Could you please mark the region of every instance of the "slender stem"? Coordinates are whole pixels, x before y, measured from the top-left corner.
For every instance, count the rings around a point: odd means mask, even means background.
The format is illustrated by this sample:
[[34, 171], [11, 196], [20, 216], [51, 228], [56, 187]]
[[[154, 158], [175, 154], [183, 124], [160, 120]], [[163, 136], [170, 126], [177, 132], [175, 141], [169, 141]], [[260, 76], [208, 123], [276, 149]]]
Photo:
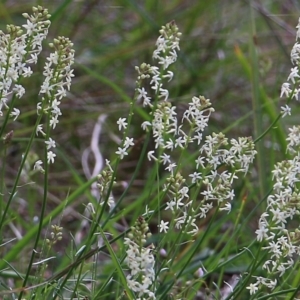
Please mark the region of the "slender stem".
[[[261, 98], [259, 86], [259, 69], [257, 53], [256, 46], [256, 30], [255, 25], [254, 10], [252, 6], [251, 7], [251, 1], [249, 2], [250, 8], [251, 29], [250, 47], [250, 53], [252, 64], [251, 80], [252, 82], [252, 102], [254, 113], [255, 111], [253, 122], [254, 120], [254, 126], [255, 138], [261, 135], [263, 131], [263, 126], [262, 122], [263, 118], [263, 113], [261, 103]], [[266, 186], [267, 180], [266, 173], [264, 148], [263, 141], [259, 141], [256, 143], [257, 151], [258, 170], [259, 176], [259, 182], [260, 196], [263, 197], [266, 192]]]

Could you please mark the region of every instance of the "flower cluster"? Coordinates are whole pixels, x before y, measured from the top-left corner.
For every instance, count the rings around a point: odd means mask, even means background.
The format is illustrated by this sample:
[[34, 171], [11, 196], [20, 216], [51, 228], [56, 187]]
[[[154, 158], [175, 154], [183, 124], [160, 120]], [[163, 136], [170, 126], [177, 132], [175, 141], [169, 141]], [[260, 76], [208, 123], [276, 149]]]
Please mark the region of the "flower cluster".
[[[231, 203], [235, 195], [232, 186], [234, 180], [238, 178], [236, 174], [241, 172], [247, 174], [250, 163], [252, 165], [256, 152], [252, 138], [241, 138], [237, 140], [233, 139], [229, 141], [222, 133], [207, 136], [203, 145], [199, 150], [199, 155], [195, 161], [196, 167], [195, 172], [189, 174], [190, 181], [186, 181], [178, 172], [175, 174], [170, 174], [164, 187], [170, 200], [167, 202], [166, 209], [179, 216], [174, 219], [175, 228], [185, 231], [190, 234], [197, 234], [198, 230], [196, 223], [196, 218], [205, 218], [207, 214], [213, 207], [214, 200], [221, 210], [231, 211]], [[194, 185], [203, 187], [203, 191], [199, 192], [202, 198], [200, 201], [191, 200], [190, 196]], [[217, 170], [224, 164], [233, 169], [232, 173], [226, 170], [221, 172]], [[187, 211], [189, 207], [193, 207], [191, 211]], [[230, 145], [229, 150], [224, 147]], [[197, 197], [197, 191], [194, 196]]]
[[[295, 27], [299, 30], [297, 30], [296, 38], [296, 42], [293, 47], [291, 53], [291, 61], [294, 66], [291, 70], [286, 82], [283, 83], [281, 89], [280, 97], [284, 96], [290, 99], [294, 98], [299, 101], [300, 97], [299, 95], [300, 91], [300, 85], [299, 87], [300, 79], [300, 74], [299, 70], [300, 64], [300, 43], [297, 41], [300, 40], [300, 17], [299, 20], [299, 24]], [[289, 106], [285, 105], [285, 106], [281, 107], [283, 116], [289, 115], [291, 114], [291, 110]]]
[[26, 33], [23, 33], [23, 29], [19, 26], [9, 25], [7, 27], [7, 35], [0, 30], [0, 116], [3, 115], [2, 109], [4, 108], [8, 110], [10, 116], [16, 120], [20, 113], [20, 110], [14, 106], [15, 98], [20, 98], [25, 94], [25, 89], [20, 82], [23, 77], [30, 77], [33, 73], [29, 65], [37, 62], [37, 59], [42, 49], [42, 41], [46, 38], [50, 24], [48, 10], [40, 6], [34, 7], [32, 16], [24, 12], [23, 16], [27, 19], [27, 24], [22, 26], [26, 29]]
[[181, 34], [179, 31], [177, 26], [174, 21], [172, 21], [161, 28], [160, 32], [160, 36], [158, 38], [156, 42], [156, 48], [153, 54], [153, 58], [158, 60], [160, 65], [162, 65], [164, 71], [172, 64], [177, 60], [177, 54], [176, 50], [180, 51], [179, 44]]
[[[234, 179], [237, 179], [236, 173], [240, 172], [247, 173], [249, 166], [253, 161], [256, 153], [252, 138], [241, 138], [229, 141], [222, 133], [209, 135], [203, 138], [204, 131], [208, 125], [209, 119], [214, 110], [209, 99], [202, 96], [193, 97], [180, 121], [175, 108], [168, 99], [169, 93], [164, 87], [162, 83], [167, 77], [168, 82], [173, 78], [173, 73], [167, 69], [177, 58], [176, 50], [179, 50], [179, 40], [180, 34], [175, 23], [170, 23], [160, 31], [161, 35], [157, 42], [157, 48], [152, 56], [161, 64], [161, 69], [143, 63], [137, 70], [139, 75], [137, 82], [138, 86], [137, 90], [138, 94], [137, 99], [142, 101], [143, 106], [149, 106], [152, 110], [152, 120], [143, 122], [142, 128], [147, 131], [152, 130], [152, 134], [155, 144], [155, 150], [148, 151], [148, 159], [163, 165], [170, 174], [163, 188], [170, 200], [166, 203], [166, 210], [171, 210], [175, 217], [173, 221], [176, 228], [191, 234], [195, 234], [199, 231], [196, 222], [197, 217], [205, 218], [209, 210], [213, 208], [212, 202], [216, 200], [221, 210], [230, 211], [231, 207], [230, 201], [234, 198], [234, 192], [232, 186]], [[194, 148], [199, 149], [198, 155], [195, 161], [196, 169], [188, 175], [190, 180], [184, 179], [180, 172], [182, 166], [176, 158], [172, 159], [174, 152], [187, 150], [192, 143]], [[144, 79], [150, 80], [150, 87], [154, 90], [156, 102], [152, 103], [152, 99], [141, 85]], [[167, 232], [170, 223], [161, 220], [159, 226], [160, 232]], [[222, 172], [218, 171], [221, 165], [228, 165], [234, 172], [226, 170]], [[194, 200], [190, 198], [191, 186], [196, 186], [197, 188], [193, 195]], [[201, 184], [205, 189], [200, 194], [202, 198], [198, 203], [200, 188]]]
[[[264, 286], [272, 290], [277, 286], [278, 280], [290, 269], [294, 267], [296, 258], [300, 253], [300, 236], [300, 227], [291, 221], [300, 214], [300, 207], [299, 203], [300, 197], [300, 192], [298, 184], [300, 180], [300, 126], [294, 126], [288, 130], [290, 131], [287, 138], [287, 150], [293, 158], [276, 163], [273, 173], [273, 193], [267, 197], [267, 206], [266, 211], [262, 213], [258, 223], [258, 229], [256, 230], [257, 240], [265, 245], [261, 248], [268, 253], [267, 258], [263, 265], [268, 274], [267, 278], [259, 276], [254, 276], [256, 282], [250, 284], [248, 287], [250, 294], [255, 294], [258, 290]], [[300, 76], [298, 68], [300, 61], [300, 45], [297, 41], [291, 52], [291, 59], [292, 63], [298, 65], [292, 69], [288, 78], [295, 86], [290, 90], [290, 83], [285, 83], [282, 85], [281, 96], [285, 95], [290, 98], [294, 98], [298, 101], [298, 95], [300, 90], [298, 86]], [[297, 39], [299, 39], [299, 34], [300, 22], [298, 25]]]
[[[111, 182], [115, 183], [113, 175], [113, 170], [108, 159], [106, 162], [107, 169], [102, 170], [100, 174], [97, 177], [97, 186], [99, 190], [99, 197], [100, 205], [104, 205], [105, 203], [104, 199], [106, 198]], [[114, 196], [110, 193], [107, 200], [107, 204], [111, 210], [115, 205]]]
[[46, 139], [45, 143], [47, 147], [47, 157], [48, 163], [53, 163], [56, 155], [51, 149], [56, 147], [55, 141], [49, 136], [50, 127], [53, 130], [59, 122], [59, 117], [62, 113], [59, 107], [62, 98], [66, 96], [66, 92], [70, 90], [71, 82], [73, 76], [73, 70], [71, 66], [74, 62], [74, 50], [72, 49], [73, 45], [69, 39], [64, 37], [59, 37], [49, 46], [54, 49], [54, 53], [50, 54], [45, 65], [43, 74], [45, 78], [40, 90], [40, 95], [42, 95], [42, 101], [37, 104], [37, 110], [38, 114], [48, 114], [47, 134], [43, 130], [43, 125], [39, 124], [36, 131], [36, 134], [41, 133]]
[[[201, 154], [196, 160], [197, 168], [200, 166], [206, 170], [211, 170], [203, 178], [203, 183], [206, 187], [205, 191], [201, 193], [206, 201], [216, 200], [220, 204], [225, 201], [225, 206], [220, 208], [222, 210], [230, 210], [231, 205], [230, 202], [234, 197], [234, 192], [232, 188], [233, 180], [239, 178], [235, 175], [241, 172], [247, 174], [249, 167], [253, 162], [256, 153], [255, 146], [251, 138], [247, 138], [243, 137], [238, 139], [239, 140], [232, 139], [228, 143], [228, 140], [222, 133], [216, 134], [215, 133], [211, 136], [207, 136], [204, 144], [200, 149]], [[218, 173], [218, 170], [221, 165], [226, 165], [232, 168], [235, 171], [231, 172], [227, 170]], [[226, 146], [230, 144], [230, 149], [222, 148], [220, 146]], [[201, 179], [200, 173], [197, 174]], [[205, 218], [207, 210], [204, 215]]]
[[[175, 62], [177, 58], [177, 54], [176, 50], [179, 50], [179, 40], [181, 35], [174, 21], [169, 23], [160, 30], [160, 35], [156, 43], [156, 49], [153, 54], [153, 58], [158, 60], [163, 70], [161, 70], [156, 66], [152, 66], [143, 62], [140, 67], [135, 67], [138, 73], [136, 93], [135, 99], [139, 102], [142, 102], [144, 107], [148, 106], [153, 107], [151, 96], [148, 96], [147, 92], [141, 83], [146, 79], [150, 79], [150, 83], [151, 87], [154, 91], [156, 97], [160, 100], [167, 101], [169, 96], [168, 90], [163, 87], [162, 81], [166, 79], [169, 81], [173, 79], [173, 72], [168, 70], [166, 74], [162, 74], [169, 66]], [[124, 138], [122, 147], [118, 147], [116, 153], [122, 160], [128, 153], [128, 149], [134, 145], [133, 139], [124, 134]], [[119, 130], [126, 129], [129, 122], [124, 118], [120, 118], [117, 123]], [[141, 125], [145, 129], [152, 124], [145, 122]], [[156, 117], [159, 119], [161, 114], [158, 108]], [[160, 135], [158, 131], [157, 136], [157, 143], [159, 143]], [[129, 118], [133, 115], [129, 112]], [[172, 113], [172, 109], [168, 113]], [[165, 118], [166, 122], [167, 118]]]
[[299, 227], [294, 228], [290, 221], [296, 216], [300, 214], [300, 207], [299, 203], [300, 197], [300, 190], [296, 183], [300, 181], [300, 149], [299, 145], [300, 137], [300, 127], [298, 126], [297, 131], [295, 127], [291, 131], [287, 139], [289, 142], [287, 148], [290, 152], [296, 155], [291, 159], [277, 163], [273, 172], [274, 192], [267, 199], [267, 206], [266, 211], [260, 216], [258, 227], [256, 231], [257, 237], [257, 241], [268, 244], [263, 249], [267, 251], [269, 255], [268, 259], [264, 262], [263, 267], [269, 273], [268, 278], [254, 276], [258, 280], [249, 286], [250, 293], [255, 293], [263, 285], [271, 289], [275, 288], [277, 284], [277, 279], [271, 280], [271, 276], [282, 277], [288, 269], [293, 268], [295, 261], [295, 255], [300, 253], [299, 236]]
[[[10, 25], [6, 28], [9, 33], [5, 34], [0, 30], [0, 116], [3, 116], [3, 108], [9, 111], [7, 115], [16, 120], [20, 113], [19, 109], [15, 107], [15, 100], [20, 98], [25, 94], [25, 89], [21, 84], [22, 78], [31, 76], [33, 72], [30, 67], [30, 64], [37, 64], [38, 56], [42, 50], [42, 42], [47, 36], [49, 27], [51, 23], [49, 19], [50, 15], [44, 7], [33, 7], [33, 11], [32, 15], [25, 13], [22, 15], [27, 19], [27, 23], [22, 27], [27, 30], [25, 34], [21, 27]], [[54, 129], [58, 122], [58, 117], [62, 114], [59, 108], [60, 102], [70, 88], [73, 71], [71, 67], [74, 61], [74, 51], [72, 48], [73, 44], [67, 38], [59, 37], [50, 46], [54, 48], [55, 52], [51, 54], [46, 63], [43, 74], [45, 78], [44, 82], [41, 87], [40, 94], [43, 100], [37, 104], [37, 111], [40, 118], [44, 114], [49, 115], [49, 120], [46, 133], [43, 130], [43, 124], [38, 124], [36, 128], [36, 134], [41, 133], [46, 138], [45, 142], [47, 150], [47, 157], [48, 163], [53, 162], [56, 155], [51, 149], [56, 147], [55, 141], [49, 136], [49, 128]], [[39, 159], [33, 168], [43, 172], [42, 163]]]
[[[241, 138], [229, 141], [222, 133], [209, 135], [204, 138], [204, 132], [208, 124], [210, 117], [214, 110], [209, 99], [202, 96], [192, 98], [180, 121], [175, 107], [169, 100], [169, 92], [164, 85], [165, 81], [171, 81], [174, 75], [168, 68], [176, 61], [179, 48], [179, 41], [181, 34], [173, 21], [161, 28], [153, 56], [158, 62], [159, 67], [144, 63], [135, 68], [138, 73], [136, 93], [136, 98], [143, 106], [151, 109], [150, 118], [142, 123], [142, 128], [147, 132], [151, 131], [155, 145], [155, 149], [149, 151], [147, 156], [149, 160], [162, 165], [169, 174], [164, 185], [163, 189], [168, 198], [165, 209], [171, 211], [174, 217], [172, 226], [190, 234], [197, 234], [198, 230], [196, 223], [197, 218], [205, 218], [207, 214], [213, 207], [214, 200], [221, 210], [231, 211], [230, 201], [235, 197], [232, 185], [237, 173], [241, 172], [247, 174], [249, 166], [253, 161], [256, 153], [253, 142], [251, 138]], [[181, 173], [182, 162], [176, 158], [181, 151], [187, 151], [191, 145], [198, 151], [195, 163], [196, 167], [194, 171], [188, 175], [189, 180], [184, 179]], [[117, 154], [122, 158], [127, 154], [127, 150], [131, 145], [127, 136], [123, 143], [123, 147], [119, 147]], [[167, 232], [169, 227], [169, 221], [160, 220], [159, 228], [160, 232]], [[120, 118], [117, 123], [120, 129], [126, 129], [130, 121], [124, 118]], [[226, 170], [220, 173], [219, 169], [222, 165], [227, 165], [232, 172]], [[149, 95], [144, 85], [145, 81], [151, 88], [153, 95]]]
[[125, 262], [129, 268], [129, 274], [127, 277], [127, 282], [129, 289], [138, 295], [139, 299], [156, 299], [155, 294], [155, 289], [154, 285], [155, 273], [154, 269], [155, 261], [154, 256], [152, 253], [154, 248], [153, 244], [147, 247], [143, 247], [150, 235], [148, 226], [143, 217], [139, 217], [135, 224], [131, 229], [131, 231], [128, 235], [128, 238], [125, 238], [125, 245], [127, 246]]
[[[256, 277], [257, 281], [249, 286], [250, 293], [254, 294], [263, 285], [271, 289], [275, 288], [277, 284], [277, 279], [271, 280], [271, 276], [278, 277], [283, 276], [288, 269], [293, 268], [295, 261], [295, 255], [300, 253], [299, 227], [294, 228], [291, 222], [295, 216], [300, 215], [300, 207], [299, 203], [300, 195], [300, 191], [297, 185], [300, 179], [300, 149], [299, 144], [294, 148], [290, 142], [287, 147], [297, 153], [293, 159], [277, 163], [273, 172], [273, 179], [275, 182], [273, 187], [274, 193], [268, 197], [267, 202], [268, 203], [266, 211], [261, 215], [256, 232], [258, 241], [268, 244], [262, 248], [268, 252], [269, 257], [263, 265], [263, 269], [266, 269], [268, 273], [268, 278]], [[296, 139], [300, 142], [300, 128], [298, 128], [297, 138], [294, 133], [290, 133], [288, 139]]]
[[50, 239], [46, 239], [46, 243], [49, 248], [50, 248], [59, 241], [62, 240], [62, 232], [63, 228], [61, 226], [55, 225], [51, 225], [51, 228], [52, 230], [50, 234]]
[[[199, 219], [205, 218], [210, 210], [216, 205], [220, 210], [231, 211], [231, 202], [234, 198], [233, 182], [238, 178], [237, 174], [246, 174], [256, 155], [255, 145], [251, 138], [227, 139], [223, 133], [215, 133], [205, 136], [205, 132], [211, 115], [214, 111], [210, 101], [203, 96], [193, 97], [180, 118], [174, 105], [169, 100], [169, 92], [165, 87], [165, 83], [172, 80], [173, 74], [168, 68], [176, 61], [179, 48], [179, 40], [181, 35], [175, 23], [171, 22], [161, 29], [153, 56], [158, 62], [159, 67], [144, 63], [135, 68], [138, 73], [135, 99], [150, 110], [149, 118], [142, 123], [142, 129], [151, 134], [154, 142], [154, 149], [148, 151], [147, 158], [165, 169], [167, 175], [162, 189], [166, 201], [163, 207], [171, 212], [172, 219], [168, 221], [159, 219], [159, 232], [167, 233], [170, 227], [190, 235], [196, 235], [198, 231], [197, 223]], [[154, 298], [153, 289], [149, 290], [154, 278], [154, 259], [149, 248], [144, 248], [139, 241], [134, 240], [135, 234], [124, 240], [128, 248], [126, 262], [130, 270], [130, 274], [127, 278], [128, 286], [140, 297], [145, 294]], [[130, 111], [128, 118], [120, 118], [117, 122], [119, 130], [123, 130], [122, 146], [116, 152], [120, 159], [127, 155], [129, 147], [133, 145], [132, 139], [127, 136], [128, 130], [133, 113]], [[194, 169], [185, 177], [182, 172], [185, 172], [183, 157], [180, 153], [189, 151], [194, 148], [192, 162]], [[150, 86], [150, 91], [146, 91], [146, 86]], [[142, 230], [134, 229], [137, 233]]]
[[135, 68], [138, 72], [137, 85], [138, 86], [136, 90], [137, 94], [137, 101], [143, 101], [143, 106], [153, 106], [151, 97], [146, 95], [148, 94], [143, 86], [142, 88], [142, 82], [146, 79], [150, 79], [151, 90], [154, 90], [155, 96], [160, 100], [167, 101], [169, 96], [169, 91], [163, 87], [163, 80], [171, 81], [173, 77], [173, 71], [167, 70], [171, 64], [177, 61], [177, 52], [175, 52], [180, 50], [179, 45], [180, 37], [181, 35], [175, 22], [169, 23], [160, 30], [160, 35], [157, 40], [156, 44], [156, 48], [153, 53], [153, 58], [157, 60], [159, 65], [161, 65], [161, 70], [159, 67], [150, 65], [145, 63], [141, 64], [141, 66]]

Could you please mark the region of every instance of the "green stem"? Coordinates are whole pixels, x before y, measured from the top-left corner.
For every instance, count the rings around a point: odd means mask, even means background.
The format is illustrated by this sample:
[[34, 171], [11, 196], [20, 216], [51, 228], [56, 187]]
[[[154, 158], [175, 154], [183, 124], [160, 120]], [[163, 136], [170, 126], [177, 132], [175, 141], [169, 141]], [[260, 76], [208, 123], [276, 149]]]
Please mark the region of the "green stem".
[[[261, 135], [263, 131], [263, 126], [262, 122], [263, 118], [263, 113], [261, 105], [261, 98], [259, 86], [259, 69], [257, 53], [256, 48], [256, 33], [254, 13], [250, 0], [250, 8], [251, 28], [250, 50], [250, 55], [252, 63], [251, 82], [252, 80], [252, 102], [254, 113], [254, 128], [255, 136], [257, 137]], [[263, 141], [256, 142], [257, 152], [258, 169], [259, 177], [259, 183], [260, 195], [262, 198], [265, 194], [266, 188], [266, 176], [265, 157]]]

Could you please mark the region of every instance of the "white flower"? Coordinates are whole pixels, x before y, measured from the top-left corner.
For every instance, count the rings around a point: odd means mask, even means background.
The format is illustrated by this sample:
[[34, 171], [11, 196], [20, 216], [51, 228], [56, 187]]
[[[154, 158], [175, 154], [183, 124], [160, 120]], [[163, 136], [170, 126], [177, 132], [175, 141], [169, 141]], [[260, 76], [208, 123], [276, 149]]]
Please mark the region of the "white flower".
[[138, 91], [137, 101], [139, 101], [145, 97], [147, 97], [147, 93], [144, 87], [143, 86], [140, 90], [138, 87], [137, 91]]
[[295, 85], [295, 78], [299, 78], [300, 77], [298, 73], [299, 73], [298, 67], [297, 66], [293, 68], [291, 68], [291, 72], [287, 79], [288, 81], [291, 80]]
[[128, 155], [128, 152], [126, 150], [128, 149], [124, 148], [118, 147], [118, 151], [116, 151], [116, 154], [120, 156], [120, 159], [123, 159], [125, 155]]
[[50, 56], [46, 58], [48, 59], [47, 60], [51, 63], [49, 64], [58, 64], [59, 56], [57, 52], [53, 53], [50, 53]]
[[287, 115], [291, 115], [291, 108], [287, 105], [283, 106], [281, 108], [282, 117], [285, 117]]
[[47, 144], [47, 148], [49, 151], [49, 149], [57, 147], [56, 146], [56, 145], [55, 141], [51, 138], [50, 137], [48, 141], [45, 141], [46, 146]]
[[143, 130], [147, 130], [149, 126], [150, 127], [151, 127], [151, 123], [148, 121], [146, 121], [142, 123], [141, 126]]
[[231, 200], [233, 200], [234, 196], [235, 196], [234, 191], [235, 190], [233, 190], [229, 191], [226, 195], [226, 199]]
[[174, 147], [174, 143], [173, 140], [169, 139], [170, 140], [166, 141], [164, 148], [166, 149], [170, 149], [172, 151]]
[[173, 200], [172, 200], [168, 202], [167, 201], [165, 210], [169, 210], [173, 211], [175, 209], [172, 207], [176, 206], [176, 202]]
[[222, 211], [228, 211], [229, 214], [231, 210], [231, 204], [228, 202], [227, 202], [224, 207], [219, 208], [221, 212]]
[[195, 160], [196, 164], [196, 168], [198, 169], [200, 165], [203, 169], [204, 168], [205, 160], [204, 162], [205, 158], [203, 156], [200, 156]]
[[25, 94], [25, 90], [23, 86], [18, 84], [17, 83], [14, 87], [13, 91], [15, 92], [18, 98], [20, 98]]
[[144, 107], [148, 105], [151, 105], [151, 97], [149, 97], [147, 96], [147, 92], [144, 88], [143, 86], [140, 90], [140, 88], [137, 89], [138, 92], [137, 101], [143, 100], [143, 105]]
[[252, 283], [245, 289], [249, 289], [250, 295], [251, 295], [255, 294], [258, 290], [258, 288], [256, 284], [252, 284]]
[[25, 67], [25, 65], [22, 69], [22, 76], [25, 77], [30, 77], [33, 73], [30, 67]]
[[134, 146], [133, 138], [126, 137], [125, 140], [124, 144], [124, 148], [126, 148], [126, 149], [130, 147], [130, 146]]
[[36, 64], [38, 60], [38, 53], [31, 53], [30, 56], [32, 58], [28, 59], [27, 58], [27, 63], [31, 63]]
[[151, 88], [156, 91], [157, 91], [160, 86], [161, 86], [160, 82], [161, 78], [160, 79], [160, 74], [157, 74], [153, 76], [150, 82]]
[[54, 159], [56, 156], [56, 154], [54, 152], [50, 151], [48, 151], [47, 154], [47, 159], [48, 163], [54, 163]]
[[157, 159], [153, 154], [155, 151], [152, 150], [148, 152], [147, 157], [150, 162], [152, 160], [157, 161]]
[[279, 274], [280, 277], [283, 276], [286, 270], [286, 269], [284, 265], [285, 264], [281, 264], [277, 267], [277, 271], [281, 274]]
[[122, 128], [126, 129], [127, 125], [126, 118], [119, 118], [117, 122], [117, 123], [119, 126], [118, 125], [119, 130], [120, 132]]
[[43, 162], [40, 160], [39, 160], [35, 162], [33, 169], [39, 171], [43, 173], [45, 172], [42, 166]]
[[189, 198], [188, 192], [189, 194], [189, 188], [186, 186], [182, 187], [178, 192], [180, 194], [182, 198]]
[[174, 72], [168, 71], [167, 70], [167, 74], [162, 76], [164, 78], [168, 78], [168, 82], [170, 82], [172, 79], [174, 74], [172, 73]]
[[296, 42], [293, 47], [291, 53], [291, 62], [294, 64], [298, 64], [299, 59], [300, 45], [298, 42]]
[[201, 145], [200, 144], [202, 140], [202, 133], [200, 132], [198, 132], [194, 135], [193, 140], [197, 140], [197, 145]]
[[36, 129], [36, 135], [38, 135], [39, 131], [44, 137], [46, 135], [44, 131], [43, 130], [43, 125], [41, 124], [39, 124]]
[[160, 232], [164, 232], [165, 233], [167, 232], [169, 227], [168, 226], [169, 222], [164, 222], [162, 219], [160, 225], [158, 225], [158, 226], [160, 230]]
[[14, 108], [12, 112], [10, 114], [11, 117], [14, 117], [14, 119], [12, 120], [16, 121], [16, 120], [20, 114], [20, 110], [16, 108]]
[[59, 106], [61, 103], [61, 101], [59, 101], [56, 99], [55, 98], [52, 102], [51, 106], [53, 110], [53, 111], [57, 111]]
[[54, 106], [51, 111], [51, 112], [53, 116], [57, 116], [58, 118], [58, 116], [62, 115], [60, 108], [58, 106]]
[[164, 98], [163, 101], [167, 101], [167, 100], [169, 96], [169, 91], [166, 89], [160, 88], [159, 93], [160, 91], [159, 96], [160, 98]]
[[173, 173], [173, 169], [177, 166], [176, 163], [171, 163], [164, 169], [166, 170], [172, 173]]
[[39, 102], [37, 104], [37, 113], [39, 116], [41, 109], [42, 111], [42, 104], [43, 103]]
[[27, 18], [27, 23], [26, 25], [22, 25], [22, 27], [24, 27], [27, 31], [27, 35], [30, 35], [28, 36], [33, 35], [31, 34], [35, 31], [37, 24], [38, 23], [33, 23], [28, 19]]
[[40, 93], [41, 94], [45, 94], [50, 97], [51, 93], [51, 91], [54, 89], [54, 85], [50, 83], [49, 77], [46, 77], [44, 81], [41, 86]]
[[184, 137], [180, 136], [175, 140], [175, 144], [174, 146], [175, 148], [179, 146], [179, 147], [183, 149], [186, 142], [186, 139]]
[[283, 83], [281, 89], [280, 99], [284, 94], [286, 97], [290, 97], [289, 96], [292, 91], [289, 87], [291, 85], [288, 83]]
[[162, 159], [163, 166], [164, 165], [168, 163], [171, 163], [170, 157], [171, 156], [164, 153], [159, 157]]
[[50, 120], [50, 125], [54, 130], [56, 126], [59, 122], [58, 117], [58, 116], [59, 115], [53, 115]]
[[189, 175], [189, 177], [193, 178], [192, 179], [192, 183], [196, 183], [197, 181], [201, 179], [201, 173], [197, 172], [193, 172], [195, 173]]

